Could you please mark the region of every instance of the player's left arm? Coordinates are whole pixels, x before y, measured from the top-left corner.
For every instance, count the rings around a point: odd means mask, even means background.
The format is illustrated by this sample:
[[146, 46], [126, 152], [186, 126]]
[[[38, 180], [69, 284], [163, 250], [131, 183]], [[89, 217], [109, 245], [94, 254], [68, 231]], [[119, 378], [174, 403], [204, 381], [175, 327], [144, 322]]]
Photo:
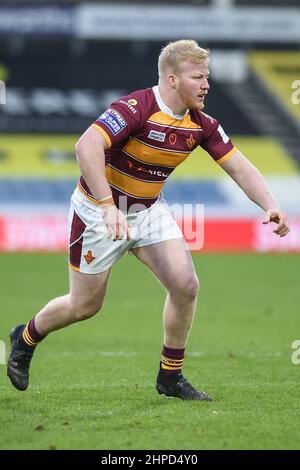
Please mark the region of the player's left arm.
[[236, 151], [231, 157], [219, 165], [232, 177], [232, 178], [240, 187], [248, 197], [251, 200], [259, 206], [265, 211], [265, 216], [262, 223], [267, 224], [270, 222], [274, 222], [278, 225], [273, 232], [282, 237], [288, 234], [289, 230], [289, 225], [286, 213], [280, 208], [276, 200], [270, 191], [264, 179], [259, 171], [253, 166], [251, 162], [238, 151]]

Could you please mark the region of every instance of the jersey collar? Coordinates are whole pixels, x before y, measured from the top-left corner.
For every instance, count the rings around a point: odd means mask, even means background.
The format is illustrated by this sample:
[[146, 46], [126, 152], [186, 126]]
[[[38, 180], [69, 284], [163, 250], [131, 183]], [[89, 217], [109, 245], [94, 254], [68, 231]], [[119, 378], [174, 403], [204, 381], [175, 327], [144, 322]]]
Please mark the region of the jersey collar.
[[173, 114], [169, 107], [164, 103], [162, 99], [160, 94], [158, 85], [157, 85], [152, 88], [158, 105], [162, 112], [176, 119], [177, 120], [182, 120], [188, 114], [189, 110], [188, 109], [184, 115], [177, 115]]

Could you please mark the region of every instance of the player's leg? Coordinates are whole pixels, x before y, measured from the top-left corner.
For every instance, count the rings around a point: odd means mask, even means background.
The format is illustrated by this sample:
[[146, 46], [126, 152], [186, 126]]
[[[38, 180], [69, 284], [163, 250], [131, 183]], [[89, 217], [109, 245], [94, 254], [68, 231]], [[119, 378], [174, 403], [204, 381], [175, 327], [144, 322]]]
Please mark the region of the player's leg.
[[11, 351], [8, 362], [7, 372], [14, 386], [22, 391], [28, 387], [30, 361], [36, 346], [50, 332], [64, 327], [72, 323], [91, 317], [101, 308], [105, 294], [111, 266], [119, 259], [127, 248], [127, 241], [119, 241], [115, 243], [107, 238], [107, 230], [101, 214], [101, 208], [88, 200], [77, 188], [72, 197], [69, 218], [69, 225], [70, 241], [69, 246], [70, 276], [70, 294], [52, 300], [26, 325], [19, 325], [12, 330], [11, 337]]
[[13, 329], [10, 336], [11, 342], [11, 350], [7, 366], [7, 374], [15, 387], [20, 390], [26, 390], [29, 382], [29, 369], [31, 360], [37, 344], [44, 339], [46, 335], [52, 331], [60, 329], [75, 322], [89, 318], [99, 311], [102, 305], [104, 299], [110, 272], [110, 269], [102, 273], [95, 275], [83, 274], [70, 269], [70, 292], [66, 295], [52, 300], [32, 319], [25, 325], [19, 325]]
[[194, 315], [199, 283], [190, 255], [186, 247], [185, 242], [181, 239], [174, 239], [139, 248], [136, 248], [132, 250], [138, 259], [148, 266], [168, 291], [163, 314], [164, 338], [164, 344], [171, 348], [181, 349], [185, 348], [187, 339], [192, 323]]
[[35, 316], [35, 326], [40, 335], [44, 336], [52, 331], [57, 330], [75, 322], [87, 319], [93, 316], [101, 309], [104, 299], [111, 269], [97, 275], [85, 274], [77, 272], [70, 268], [69, 270], [70, 288], [70, 292], [66, 295], [52, 300]]
[[170, 396], [175, 396], [185, 400], [212, 400], [206, 393], [194, 389], [182, 375], [181, 370], [183, 366], [185, 347], [194, 316], [199, 283], [190, 255], [183, 239], [171, 239], [132, 250], [136, 257], [151, 269], [167, 290], [167, 296], [163, 312], [164, 342], [160, 367], [156, 387], [158, 392]]

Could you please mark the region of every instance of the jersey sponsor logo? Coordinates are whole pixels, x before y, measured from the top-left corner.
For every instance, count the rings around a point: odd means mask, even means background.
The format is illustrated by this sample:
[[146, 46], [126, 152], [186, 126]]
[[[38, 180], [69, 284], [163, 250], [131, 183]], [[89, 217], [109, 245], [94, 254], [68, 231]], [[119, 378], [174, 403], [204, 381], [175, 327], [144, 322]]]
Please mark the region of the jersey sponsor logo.
[[134, 107], [133, 102], [136, 106], [137, 102], [137, 100], [131, 99], [128, 101], [122, 100], [118, 100], [118, 102], [123, 104], [127, 106], [132, 112], [134, 115], [135, 113], [136, 115], [137, 111]]
[[168, 174], [158, 170], [149, 170], [149, 173], [152, 175], [160, 177], [166, 178], [170, 175]]
[[175, 144], [177, 140], [177, 135], [175, 133], [171, 133], [169, 136], [169, 141], [171, 145], [175, 145]]
[[102, 114], [97, 120], [103, 123], [110, 129], [114, 136], [115, 135], [116, 135], [122, 131], [127, 125], [126, 121], [123, 117], [119, 112], [112, 108], [110, 108]]
[[222, 139], [225, 144], [228, 143], [229, 139], [229, 138], [225, 132], [221, 125], [219, 125], [217, 129], [217, 130], [222, 138]]
[[146, 168], [142, 166], [138, 166], [131, 162], [132, 161], [127, 160], [128, 166], [130, 170], [141, 171], [146, 173], [147, 171], [147, 169]]
[[91, 250], [89, 250], [85, 256], [84, 254], [85, 261], [86, 259], [87, 264], [90, 264], [93, 260], [94, 262], [95, 257], [93, 255]]
[[130, 170], [135, 170], [135, 171], [147, 173], [151, 175], [161, 177], [166, 178], [170, 175], [167, 173], [165, 173], [159, 170], [151, 170], [146, 168], [142, 166], [138, 166], [131, 162], [132, 161], [127, 160], [128, 166]]
[[190, 134], [189, 138], [186, 139], [186, 142], [189, 149], [192, 149], [196, 143], [196, 140], [194, 139], [192, 134]]
[[164, 133], [153, 130], [151, 130], [148, 135], [148, 138], [154, 140], [162, 142], [166, 141], [165, 140], [166, 134]]

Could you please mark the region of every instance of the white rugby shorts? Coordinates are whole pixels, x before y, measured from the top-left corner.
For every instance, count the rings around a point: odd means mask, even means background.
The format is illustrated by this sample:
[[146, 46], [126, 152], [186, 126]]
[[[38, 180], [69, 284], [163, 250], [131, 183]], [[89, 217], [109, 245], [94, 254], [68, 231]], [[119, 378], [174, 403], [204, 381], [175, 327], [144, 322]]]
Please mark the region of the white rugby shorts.
[[154, 244], [171, 239], [183, 238], [183, 235], [174, 218], [166, 202], [161, 198], [149, 208], [139, 212], [126, 215], [127, 221], [131, 226], [130, 231], [131, 240], [124, 239], [115, 241], [107, 238], [107, 229], [102, 217], [102, 209], [91, 201], [76, 188], [72, 196], [69, 217], [69, 263], [71, 268], [79, 272], [87, 274], [98, 274], [107, 270], [126, 252], [132, 249]]

